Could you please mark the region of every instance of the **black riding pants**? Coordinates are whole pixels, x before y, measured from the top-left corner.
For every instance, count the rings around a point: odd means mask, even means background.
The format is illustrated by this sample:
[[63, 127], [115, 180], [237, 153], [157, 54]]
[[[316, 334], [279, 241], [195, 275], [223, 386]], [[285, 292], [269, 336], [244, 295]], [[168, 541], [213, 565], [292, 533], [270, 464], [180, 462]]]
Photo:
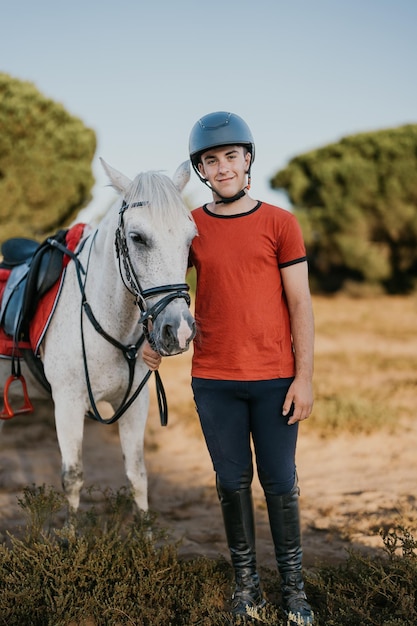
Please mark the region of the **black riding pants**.
[[195, 401], [206, 443], [219, 481], [223, 488], [232, 491], [248, 486], [253, 478], [252, 443], [256, 458], [258, 476], [265, 493], [273, 495], [282, 495], [290, 492], [294, 485], [296, 471], [295, 456], [298, 428], [298, 424], [287, 425], [288, 416], [282, 416], [282, 408], [286, 394], [293, 378], [277, 379], [258, 381], [229, 381], [193, 378], [192, 385]]

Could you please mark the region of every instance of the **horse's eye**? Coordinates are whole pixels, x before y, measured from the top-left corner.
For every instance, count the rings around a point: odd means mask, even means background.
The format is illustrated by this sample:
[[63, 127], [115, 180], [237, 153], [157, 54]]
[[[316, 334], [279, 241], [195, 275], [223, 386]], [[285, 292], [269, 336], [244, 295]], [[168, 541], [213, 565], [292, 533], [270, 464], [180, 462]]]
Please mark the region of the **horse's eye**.
[[146, 240], [141, 234], [137, 232], [134, 232], [130, 234], [130, 237], [135, 244], [144, 245], [146, 245]]

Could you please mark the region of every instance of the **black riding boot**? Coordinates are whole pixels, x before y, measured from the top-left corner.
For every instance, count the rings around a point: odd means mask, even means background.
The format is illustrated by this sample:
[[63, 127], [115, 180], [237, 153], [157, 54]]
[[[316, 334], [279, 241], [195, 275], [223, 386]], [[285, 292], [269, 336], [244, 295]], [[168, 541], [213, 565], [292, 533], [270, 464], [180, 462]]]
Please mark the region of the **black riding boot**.
[[250, 486], [234, 491], [225, 490], [217, 481], [217, 491], [221, 505], [228, 546], [235, 575], [235, 588], [231, 602], [231, 611], [234, 616], [240, 615], [248, 616], [247, 608], [258, 609], [264, 607], [266, 603], [263, 597], [256, 567], [255, 537], [254, 526], [254, 517], [252, 495]]
[[313, 624], [314, 615], [306, 597], [302, 575], [302, 553], [298, 497], [299, 499], [299, 490], [296, 482], [291, 492], [282, 496], [266, 495], [270, 526], [274, 544], [277, 563], [282, 582], [282, 597], [283, 609], [287, 617], [287, 626], [305, 626]]

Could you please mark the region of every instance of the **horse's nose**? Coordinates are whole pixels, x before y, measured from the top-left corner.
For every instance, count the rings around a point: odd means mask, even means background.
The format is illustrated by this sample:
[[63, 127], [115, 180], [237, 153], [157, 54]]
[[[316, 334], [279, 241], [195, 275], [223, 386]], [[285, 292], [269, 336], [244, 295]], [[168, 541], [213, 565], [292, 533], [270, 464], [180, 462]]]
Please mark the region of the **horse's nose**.
[[178, 346], [178, 342], [177, 339], [176, 334], [171, 324], [165, 324], [162, 329], [161, 337], [164, 345], [167, 350], [170, 351], [174, 348]]
[[182, 322], [179, 326], [168, 323], [164, 324], [161, 330], [161, 336], [162, 342], [167, 352], [172, 352], [183, 351], [188, 349], [190, 343], [194, 337], [196, 330], [193, 318], [187, 320], [187, 323]]

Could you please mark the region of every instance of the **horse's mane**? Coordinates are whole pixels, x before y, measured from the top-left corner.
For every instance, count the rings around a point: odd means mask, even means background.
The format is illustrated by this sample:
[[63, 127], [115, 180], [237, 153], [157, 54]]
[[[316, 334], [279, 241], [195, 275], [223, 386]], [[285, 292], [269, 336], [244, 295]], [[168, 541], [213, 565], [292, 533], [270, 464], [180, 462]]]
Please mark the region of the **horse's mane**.
[[184, 202], [180, 193], [171, 179], [166, 175], [158, 171], [149, 171], [138, 174], [131, 184], [126, 197], [126, 202], [129, 204], [136, 202], [143, 202], [148, 203], [153, 219], [157, 225], [172, 226], [178, 225], [179, 219], [183, 218], [192, 219], [191, 214]]

